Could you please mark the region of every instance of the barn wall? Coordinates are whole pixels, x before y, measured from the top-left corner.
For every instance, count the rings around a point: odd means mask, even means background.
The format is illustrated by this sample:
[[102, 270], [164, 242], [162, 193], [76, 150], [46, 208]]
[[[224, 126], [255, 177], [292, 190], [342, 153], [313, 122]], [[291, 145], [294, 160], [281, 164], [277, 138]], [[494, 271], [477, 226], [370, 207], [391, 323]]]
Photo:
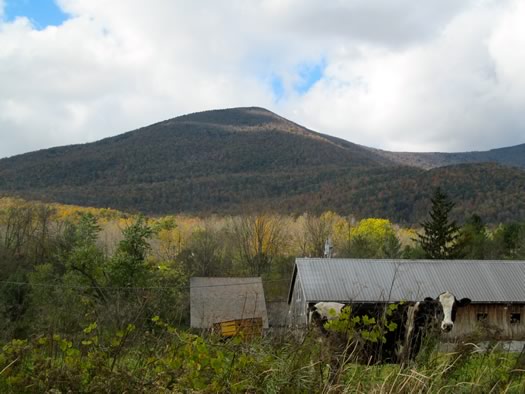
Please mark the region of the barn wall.
[[[455, 325], [451, 333], [446, 335], [452, 338], [478, 333], [485, 339], [518, 340], [525, 340], [525, 304], [518, 305], [484, 304], [472, 304], [458, 309]], [[511, 323], [511, 313], [519, 313], [521, 318], [519, 323]], [[483, 322], [478, 320], [479, 314], [486, 314], [486, 318]]]
[[288, 326], [293, 329], [297, 329], [306, 327], [307, 323], [307, 304], [304, 295], [302, 284], [298, 277], [295, 282], [293, 291], [289, 306], [288, 317]]

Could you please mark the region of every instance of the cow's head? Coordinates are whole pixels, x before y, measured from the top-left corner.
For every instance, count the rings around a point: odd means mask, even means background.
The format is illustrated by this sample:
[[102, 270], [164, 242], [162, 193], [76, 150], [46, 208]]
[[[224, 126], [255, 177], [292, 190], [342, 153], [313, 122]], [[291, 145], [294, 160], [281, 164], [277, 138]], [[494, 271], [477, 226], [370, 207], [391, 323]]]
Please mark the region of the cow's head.
[[317, 320], [323, 323], [327, 321], [333, 320], [338, 318], [341, 314], [342, 310], [345, 306], [345, 304], [334, 302], [319, 302], [309, 308], [308, 319], [308, 325], [310, 325], [313, 320]]
[[453, 328], [458, 307], [466, 306], [472, 301], [468, 298], [464, 298], [459, 300], [450, 292], [447, 291], [442, 293], [435, 299], [428, 297], [422, 302], [420, 303], [419, 308], [420, 313], [429, 314], [429, 318], [434, 318], [443, 332], [450, 332]]

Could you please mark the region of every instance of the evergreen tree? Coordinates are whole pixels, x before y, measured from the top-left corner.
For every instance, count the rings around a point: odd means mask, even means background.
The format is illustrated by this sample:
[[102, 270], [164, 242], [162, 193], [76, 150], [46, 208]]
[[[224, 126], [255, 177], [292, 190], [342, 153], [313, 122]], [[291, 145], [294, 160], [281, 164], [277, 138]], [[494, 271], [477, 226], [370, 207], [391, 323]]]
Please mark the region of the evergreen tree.
[[454, 204], [444, 192], [438, 187], [431, 198], [432, 206], [430, 213], [430, 219], [422, 223], [424, 234], [418, 234], [417, 242], [425, 252], [425, 257], [431, 259], [453, 259], [459, 257], [459, 246], [457, 241], [459, 234], [459, 228], [455, 221], [449, 221], [449, 214], [452, 209]]

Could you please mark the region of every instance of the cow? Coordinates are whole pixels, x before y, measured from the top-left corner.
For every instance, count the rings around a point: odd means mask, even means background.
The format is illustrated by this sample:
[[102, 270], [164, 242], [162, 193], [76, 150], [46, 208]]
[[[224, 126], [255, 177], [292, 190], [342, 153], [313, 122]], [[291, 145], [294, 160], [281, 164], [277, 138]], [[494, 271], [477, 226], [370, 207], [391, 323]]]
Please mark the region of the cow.
[[327, 321], [334, 320], [340, 317], [342, 310], [346, 305], [346, 304], [335, 302], [318, 302], [311, 307], [308, 314], [308, 325], [311, 325], [314, 320], [320, 323], [320, 327], [323, 333], [325, 334], [324, 325]]
[[[425, 335], [433, 335], [440, 331], [445, 333], [450, 332], [453, 328], [458, 308], [469, 304], [471, 300], [467, 298], [459, 300], [450, 292], [446, 291], [434, 298], [427, 297], [423, 301], [415, 302], [405, 302], [399, 303], [397, 308], [391, 311], [386, 320], [390, 323], [395, 323], [395, 330], [383, 329], [384, 343], [378, 343], [374, 346], [369, 344], [367, 353], [373, 353], [374, 359], [381, 362], [406, 362], [415, 358], [420, 351]], [[325, 337], [328, 333], [323, 324], [338, 318], [347, 305], [339, 302], [318, 302], [310, 307], [308, 318], [309, 325], [316, 322]], [[351, 305], [353, 317], [366, 315], [379, 321], [386, 316], [386, 308], [385, 304], [355, 303]]]
[[[372, 318], [377, 322], [382, 322], [395, 323], [395, 329], [390, 330], [386, 327], [378, 327], [385, 342], [378, 338], [373, 341], [366, 340], [360, 335], [349, 339], [357, 340], [353, 343], [359, 350], [353, 354], [359, 354], [361, 360], [366, 363], [373, 362], [394, 362], [395, 358], [396, 344], [400, 342], [402, 333], [404, 310], [405, 304], [400, 304], [387, 315], [385, 305], [383, 304], [361, 303], [352, 303], [351, 305], [335, 302], [320, 302], [311, 306], [308, 315], [308, 323], [310, 327], [319, 329], [323, 335], [322, 336], [327, 338], [325, 345], [331, 347], [334, 353], [339, 355], [343, 347], [349, 344], [347, 335], [339, 329], [337, 333], [330, 331], [325, 328], [325, 323], [338, 319], [346, 306], [351, 308], [350, 314], [351, 318], [358, 316]], [[369, 331], [373, 325], [363, 323], [363, 319], [354, 325], [355, 332], [360, 332]]]
[[407, 361], [413, 359], [418, 354], [424, 339], [428, 335], [436, 335], [440, 332], [445, 333], [451, 332], [454, 326], [455, 321], [458, 308], [463, 307], [471, 303], [470, 298], [463, 298], [459, 301], [451, 292], [447, 291], [442, 293], [434, 299], [430, 297], [425, 298], [423, 301], [414, 303], [407, 307], [405, 325], [404, 341], [400, 346], [398, 350], [399, 358], [403, 361]]

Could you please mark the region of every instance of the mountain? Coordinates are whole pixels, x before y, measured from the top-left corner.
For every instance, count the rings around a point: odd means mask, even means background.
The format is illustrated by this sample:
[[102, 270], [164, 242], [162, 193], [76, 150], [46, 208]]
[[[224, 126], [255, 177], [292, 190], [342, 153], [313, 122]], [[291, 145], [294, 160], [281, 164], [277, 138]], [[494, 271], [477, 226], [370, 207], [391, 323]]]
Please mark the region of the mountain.
[[525, 143], [520, 145], [483, 151], [450, 153], [432, 152], [425, 153], [413, 152], [392, 152], [371, 148], [367, 148], [373, 153], [382, 157], [387, 160], [394, 162], [400, 165], [406, 165], [426, 169], [434, 168], [452, 165], [470, 163], [484, 163], [491, 162], [500, 164], [525, 168]]
[[312, 131], [261, 108], [236, 108], [196, 113], [175, 118], [93, 143], [52, 148], [0, 160], [0, 194], [15, 195], [26, 198], [157, 214], [179, 213], [204, 214], [232, 214], [257, 210], [279, 211], [284, 213], [321, 212], [329, 209], [358, 217], [381, 216], [403, 223], [418, 223], [428, 211], [428, 198], [435, 186], [442, 185], [457, 202], [455, 214], [460, 220], [474, 211], [490, 222], [525, 219], [523, 192], [525, 188], [525, 170], [493, 163], [457, 165], [427, 170], [409, 164], [397, 156]]

